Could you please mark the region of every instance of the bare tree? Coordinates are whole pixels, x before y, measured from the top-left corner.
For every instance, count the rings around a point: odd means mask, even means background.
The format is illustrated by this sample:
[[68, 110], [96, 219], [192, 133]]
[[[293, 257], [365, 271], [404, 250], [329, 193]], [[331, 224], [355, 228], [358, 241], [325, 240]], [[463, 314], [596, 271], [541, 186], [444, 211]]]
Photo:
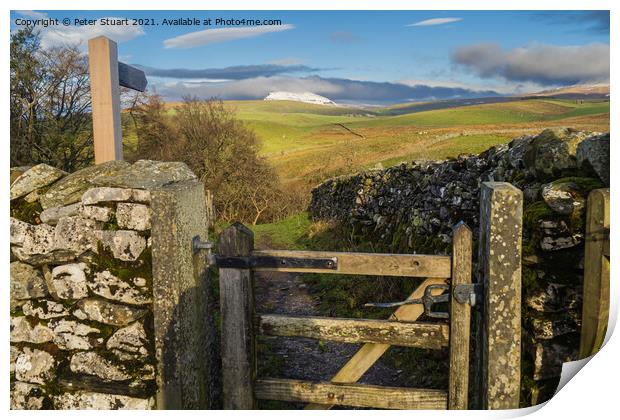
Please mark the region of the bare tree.
[[39, 163], [46, 163], [68, 171], [72, 171], [89, 164], [93, 160], [92, 139], [92, 124], [90, 114], [90, 90], [87, 58], [75, 47], [59, 47], [45, 50], [40, 47], [38, 34], [31, 28], [26, 28], [12, 34], [10, 50], [11, 86], [10, 98], [11, 126], [11, 165], [21, 165]]
[[266, 161], [258, 155], [259, 145], [256, 135], [234, 116], [234, 112], [218, 100], [199, 100], [195, 98], [186, 98], [183, 103], [171, 110], [156, 94], [139, 99], [129, 112], [134, 122], [138, 142], [134, 159], [143, 158], [162, 160], [176, 160], [185, 162], [205, 184], [205, 188], [213, 193], [213, 201], [219, 220], [239, 220], [255, 224], [261, 221], [272, 220], [281, 214], [282, 200], [288, 196], [281, 188], [277, 174]]

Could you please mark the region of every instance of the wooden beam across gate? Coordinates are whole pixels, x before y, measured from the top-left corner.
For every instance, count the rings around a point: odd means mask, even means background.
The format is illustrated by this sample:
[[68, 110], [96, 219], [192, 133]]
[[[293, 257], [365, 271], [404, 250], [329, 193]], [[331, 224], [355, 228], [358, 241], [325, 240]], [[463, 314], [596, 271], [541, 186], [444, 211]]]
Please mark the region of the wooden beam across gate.
[[288, 379], [276, 379], [266, 378], [257, 380], [255, 386], [255, 394], [257, 398], [262, 399], [295, 402], [307, 402], [324, 405], [340, 405], [356, 407], [392, 409], [447, 409], [447, 392], [439, 390], [376, 386], [372, 385], [352, 384], [319, 383]]
[[[388, 344], [379, 344], [369, 343], [363, 345], [355, 354], [339, 371], [331, 380], [332, 383], [344, 384], [357, 382], [391, 346]], [[402, 305], [390, 316], [389, 320], [412, 321], [417, 320], [424, 312], [422, 305]], [[444, 278], [429, 278], [424, 281], [418, 287], [407, 299], [418, 299], [422, 297], [427, 287], [434, 284], [446, 284], [447, 280]], [[338, 403], [336, 402], [312, 402], [304, 408], [317, 410], [329, 409]], [[438, 290], [432, 290], [431, 294], [436, 296], [442, 293]]]
[[320, 340], [350, 343], [371, 343], [430, 349], [438, 349], [448, 346], [449, 336], [449, 328], [448, 324], [403, 322], [386, 320], [359, 319], [320, 317], [289, 316], [269, 314], [261, 314], [257, 316], [258, 333], [264, 335], [290, 337], [302, 337]]
[[309, 251], [271, 250], [252, 251], [252, 256], [300, 258], [316, 259], [325, 258], [337, 258], [337, 269], [319, 268], [293, 268], [289, 267], [273, 268], [256, 268], [255, 271], [274, 271], [308, 273], [345, 274], [387, 276], [451, 278], [451, 258], [447, 256], [408, 254], [390, 254], [368, 253]]

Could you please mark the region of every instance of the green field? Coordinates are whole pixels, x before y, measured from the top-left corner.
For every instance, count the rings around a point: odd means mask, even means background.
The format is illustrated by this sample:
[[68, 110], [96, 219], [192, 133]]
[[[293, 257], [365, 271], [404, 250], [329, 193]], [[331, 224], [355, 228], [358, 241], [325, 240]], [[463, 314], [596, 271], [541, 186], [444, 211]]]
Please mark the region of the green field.
[[308, 190], [328, 177], [350, 173], [379, 164], [387, 166], [414, 159], [443, 159], [463, 153], [477, 153], [521, 135], [539, 132], [545, 128], [564, 127], [601, 131], [609, 129], [609, 101], [576, 101], [549, 99], [530, 99], [490, 104], [474, 105], [406, 113], [418, 105], [406, 104], [383, 108], [369, 108], [365, 109], [316, 105], [285, 101], [230, 101], [226, 103], [236, 111], [237, 116], [255, 131], [261, 142], [261, 154], [271, 162], [284, 182], [297, 184]]
[[[270, 162], [285, 185], [289, 184], [300, 191], [308, 193], [310, 189], [329, 177], [352, 173], [379, 165], [384, 167], [415, 159], [443, 159], [465, 153], [479, 153], [494, 145], [505, 143], [518, 136], [537, 133], [546, 128], [570, 127], [585, 130], [608, 131], [610, 103], [602, 100], [582, 101], [550, 99], [523, 99], [513, 101], [462, 106], [432, 110], [419, 111], [429, 104], [413, 103], [382, 107], [355, 108], [350, 106], [327, 106], [288, 101], [270, 101], [254, 100], [225, 102], [245, 124], [255, 132], [261, 143], [260, 154]], [[124, 124], [124, 138], [129, 151], [135, 141], [130, 124]], [[175, 103], [169, 103], [170, 112], [174, 113]]]
[[[515, 124], [525, 124], [534, 122], [555, 121], [570, 118], [609, 113], [609, 102], [585, 102], [580, 104], [570, 101], [538, 99], [491, 104], [468, 106], [410, 113], [393, 116], [388, 114], [396, 107], [362, 109], [316, 105], [285, 101], [231, 101], [227, 102], [236, 112], [238, 117], [255, 130], [262, 142], [262, 153], [268, 156], [311, 148], [327, 146], [335, 142], [331, 137], [336, 134], [346, 134], [346, 130], [337, 124], [341, 124], [354, 131], [361, 129], [383, 129], [419, 127], [424, 128], [445, 128], [461, 126]], [[321, 137], [321, 133], [327, 134]]]

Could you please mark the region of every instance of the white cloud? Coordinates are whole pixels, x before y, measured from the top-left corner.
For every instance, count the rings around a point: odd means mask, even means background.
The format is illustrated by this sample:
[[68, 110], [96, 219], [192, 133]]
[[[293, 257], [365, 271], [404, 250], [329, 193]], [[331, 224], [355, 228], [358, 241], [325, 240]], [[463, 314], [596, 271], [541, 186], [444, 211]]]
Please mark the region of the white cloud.
[[[83, 49], [87, 49], [87, 41], [91, 38], [104, 35], [116, 42], [124, 42], [145, 34], [141, 26], [113, 25], [102, 25], [99, 18], [95, 25], [83, 26], [49, 27], [41, 31], [41, 46], [44, 48], [67, 45], [76, 45]], [[110, 17], [106, 19], [121, 19], [114, 17]]]
[[193, 32], [164, 40], [164, 44], [165, 48], [179, 48], [184, 49], [245, 38], [250, 38], [262, 35], [268, 33], [279, 32], [292, 29], [296, 26], [289, 24], [282, 25], [270, 25], [247, 27], [238, 27], [210, 29]]
[[449, 17], [445, 18], [437, 18], [429, 19], [410, 24], [405, 26], [414, 27], [433, 26], [446, 24], [460, 21], [464, 20], [462, 18], [454, 17]]
[[[98, 19], [94, 25], [72, 26], [50, 26], [40, 28], [40, 40], [42, 48], [47, 49], [59, 46], [76, 46], [83, 50], [87, 50], [87, 41], [92, 38], [103, 35], [111, 39], [116, 42], [124, 42], [145, 34], [144, 30], [141, 26], [119, 25], [102, 25], [102, 19], [114, 20], [123, 19], [116, 17], [106, 17]], [[48, 14], [43, 12], [23, 11], [17, 11], [20, 15], [36, 19], [44, 19], [48, 18]]]
[[44, 19], [48, 17], [47, 13], [27, 10], [24, 10], [20, 11], [15, 11], [15, 13], [19, 14], [19, 15], [35, 19]]

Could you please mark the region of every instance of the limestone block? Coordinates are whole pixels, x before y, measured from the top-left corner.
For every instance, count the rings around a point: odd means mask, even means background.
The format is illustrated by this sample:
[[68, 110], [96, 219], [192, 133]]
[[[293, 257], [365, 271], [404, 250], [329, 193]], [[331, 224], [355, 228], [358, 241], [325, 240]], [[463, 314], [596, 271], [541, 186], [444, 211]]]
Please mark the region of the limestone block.
[[12, 384], [10, 396], [10, 410], [38, 410], [43, 409], [47, 398], [42, 388], [36, 385], [23, 382], [16, 382]]
[[24, 240], [29, 231], [31, 231], [34, 226], [30, 224], [17, 219], [10, 216], [10, 242], [12, 245], [23, 246]]
[[93, 375], [105, 380], [116, 381], [122, 381], [131, 379], [131, 375], [127, 374], [120, 366], [94, 352], [80, 352], [72, 355], [70, 362], [70, 368], [73, 373]]
[[148, 206], [142, 204], [128, 203], [118, 203], [116, 210], [116, 214], [117, 222], [120, 228], [134, 230], [142, 231], [150, 229], [151, 225], [150, 218], [150, 210]]
[[539, 312], [550, 313], [560, 312], [566, 310], [580, 310], [582, 302], [582, 296], [580, 291], [574, 287], [553, 283], [548, 283], [545, 288], [532, 291], [527, 294], [525, 301], [527, 306]]
[[60, 319], [62, 320], [54, 320], [49, 323], [49, 327], [53, 332], [53, 341], [60, 349], [67, 350], [89, 350], [94, 346], [90, 343], [96, 339], [90, 335], [101, 333], [99, 329], [71, 320]]
[[580, 168], [586, 168], [590, 169], [597, 174], [600, 179], [608, 186], [610, 185], [610, 136], [608, 132], [607, 134], [597, 135], [589, 137], [579, 144], [576, 155], [577, 161]]
[[70, 315], [70, 311], [61, 303], [49, 300], [39, 300], [37, 301], [27, 301], [22, 307], [24, 315], [37, 318], [44, 320], [52, 319]]
[[48, 296], [48, 289], [42, 274], [40, 270], [36, 269], [30, 265], [18, 261], [10, 263], [10, 282], [11, 298], [16, 300], [33, 299], [42, 298]]
[[82, 197], [82, 201], [83, 205], [92, 205], [104, 202], [130, 201], [132, 198], [132, 189], [105, 187], [95, 187], [97, 188], [92, 188], [85, 192]]
[[86, 206], [82, 205], [80, 208], [80, 216], [84, 217], [84, 218], [93, 220], [101, 222], [109, 222], [114, 212], [111, 208], [98, 206]]
[[10, 341], [13, 343], [24, 342], [38, 344], [49, 342], [53, 340], [53, 334], [51, 329], [46, 326], [38, 324], [36, 324], [33, 327], [25, 316], [18, 317], [11, 317], [10, 324]]
[[175, 182], [195, 180], [196, 177], [186, 164], [182, 162], [165, 162], [145, 160], [139, 160], [132, 165], [111, 176], [100, 176], [93, 179], [93, 184], [103, 186], [109, 186], [144, 189], [150, 190], [162, 187]]
[[97, 222], [77, 216], [62, 217], [57, 224], [55, 232], [55, 242], [57, 249], [69, 250], [79, 255], [87, 251], [97, 251], [97, 241], [96, 230], [98, 226]]
[[15, 374], [18, 381], [22, 381], [32, 383], [44, 385], [45, 383], [53, 378], [56, 366], [56, 362], [52, 355], [42, 350], [25, 347], [16, 359], [15, 366]]
[[125, 326], [141, 318], [147, 313], [147, 309], [138, 309], [122, 305], [112, 303], [102, 299], [90, 298], [79, 301], [77, 304], [77, 309], [73, 314], [80, 319], [87, 319], [110, 325], [121, 326]]
[[67, 173], [46, 164], [38, 164], [25, 172], [20, 176], [11, 184], [10, 193], [10, 201], [23, 196], [35, 190], [49, 185], [67, 174]]
[[20, 353], [20, 351], [18, 347], [14, 346], [10, 346], [10, 373], [12, 376], [15, 372], [15, 363]]
[[103, 246], [107, 249], [111, 251], [114, 257], [123, 261], [133, 261], [137, 260], [146, 247], [146, 240], [138, 232], [127, 230], [119, 230], [115, 231], [99, 231], [98, 235]]
[[562, 215], [570, 215], [577, 211], [581, 211], [585, 208], [586, 198], [583, 194], [580, 187], [575, 182], [567, 181], [561, 182], [555, 181], [542, 186], [541, 195], [546, 204], [555, 212]]
[[530, 320], [530, 325], [531, 333], [535, 339], [542, 340], [549, 340], [564, 335], [579, 332], [579, 327], [578, 320], [568, 312], [564, 312], [548, 318], [536, 316]]
[[32, 255], [25, 252], [23, 248], [13, 246], [11, 248], [11, 252], [16, 259], [22, 262], [33, 265], [38, 266], [46, 264], [60, 264], [74, 261], [78, 256], [75, 252], [68, 250], [55, 250], [45, 254], [36, 254]]
[[24, 254], [30, 255], [50, 253], [56, 249], [55, 234], [56, 229], [52, 226], [44, 224], [32, 225], [27, 229], [25, 231], [23, 243], [21, 249]]
[[148, 351], [146, 347], [148, 341], [147, 336], [142, 323], [136, 322], [115, 332], [108, 340], [106, 344], [106, 348], [114, 353], [120, 360], [142, 360], [148, 356]]
[[43, 209], [61, 206], [65, 206], [80, 201], [82, 195], [91, 185], [92, 178], [102, 175], [111, 175], [121, 169], [129, 166], [129, 163], [122, 161], [111, 161], [101, 164], [85, 168], [70, 174], [54, 184], [50, 188], [39, 200]]
[[139, 289], [113, 275], [110, 271], [106, 270], [102, 272], [96, 273], [92, 279], [88, 281], [88, 285], [92, 292], [107, 299], [123, 303], [135, 305], [144, 305], [152, 302], [152, 300], [147, 294], [149, 291], [143, 288]]
[[81, 197], [83, 205], [93, 205], [106, 202], [121, 202], [125, 201], [138, 202], [144, 202], [148, 203], [150, 200], [150, 195], [148, 191], [129, 188], [107, 187], [97, 187], [87, 190]]
[[88, 296], [88, 290], [86, 277], [86, 273], [89, 269], [85, 263], [73, 263], [54, 267], [51, 274], [51, 279], [49, 283], [49, 288], [50, 292], [55, 299], [80, 299]]
[[54, 408], [61, 410], [88, 409], [89, 410], [108, 410], [125, 409], [144, 410], [153, 409], [155, 404], [152, 398], [147, 399], [131, 397], [124, 395], [120, 395], [81, 391], [70, 393], [65, 393], [58, 396], [54, 397]]
[[59, 220], [64, 217], [73, 216], [77, 215], [81, 206], [81, 203], [75, 203], [67, 206], [55, 207], [46, 209], [41, 212], [40, 216], [41, 222], [51, 225], [56, 225]]
[[533, 174], [542, 178], [547, 178], [555, 176], [560, 176], [568, 170], [576, 169], [577, 165], [576, 154], [578, 145], [589, 135], [588, 133], [567, 129], [554, 130], [548, 129], [542, 132], [529, 142], [524, 155], [524, 162], [527, 169]]

